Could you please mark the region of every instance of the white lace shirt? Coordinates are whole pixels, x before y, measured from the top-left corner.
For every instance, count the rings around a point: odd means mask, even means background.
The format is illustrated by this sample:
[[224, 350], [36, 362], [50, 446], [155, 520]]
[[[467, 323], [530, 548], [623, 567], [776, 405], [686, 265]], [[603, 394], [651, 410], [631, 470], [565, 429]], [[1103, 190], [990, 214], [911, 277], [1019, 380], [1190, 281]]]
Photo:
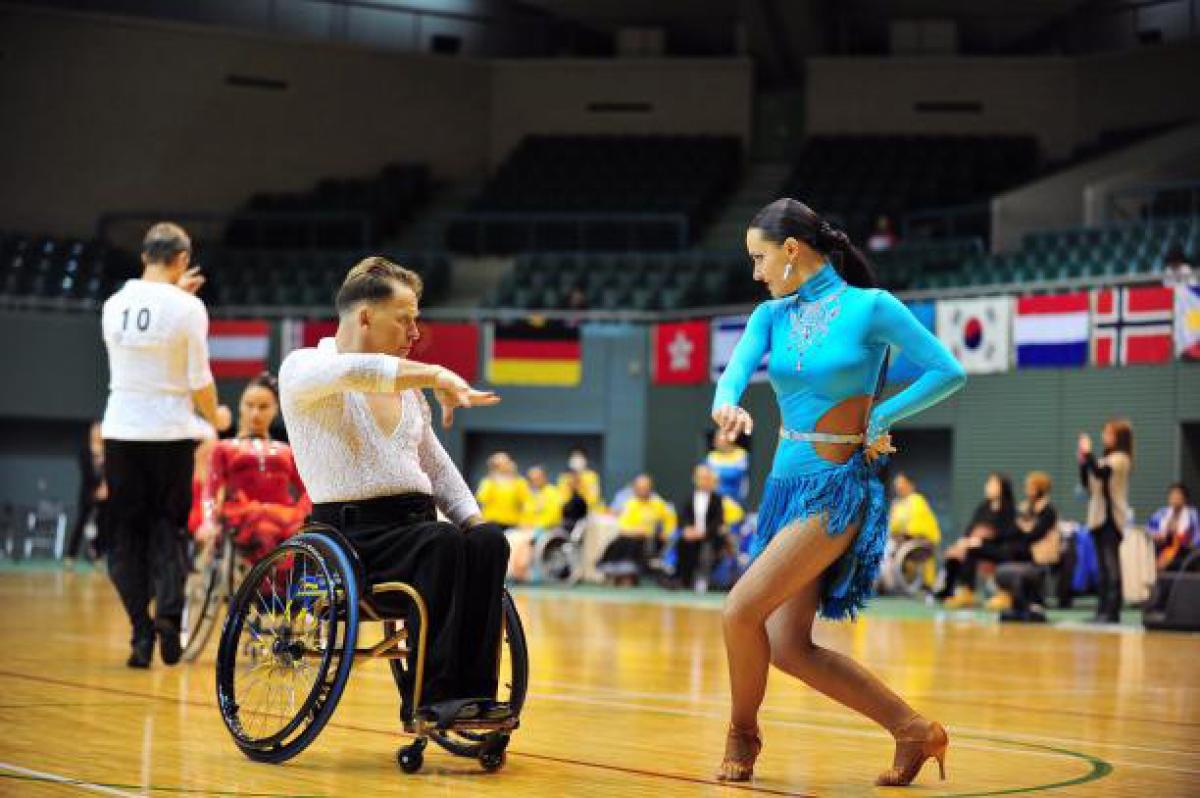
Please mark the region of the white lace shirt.
[[432, 495], [439, 509], [456, 525], [479, 512], [478, 504], [460, 473], [432, 430], [430, 406], [420, 390], [407, 390], [396, 396], [401, 405], [401, 419], [390, 437], [380, 429], [365, 398], [365, 393], [390, 393], [399, 370], [401, 358], [381, 354], [339, 353], [333, 338], [325, 338], [314, 348], [297, 349], [288, 355], [281, 366], [279, 380], [281, 406], [298, 470], [314, 503], [351, 501], [414, 492]]

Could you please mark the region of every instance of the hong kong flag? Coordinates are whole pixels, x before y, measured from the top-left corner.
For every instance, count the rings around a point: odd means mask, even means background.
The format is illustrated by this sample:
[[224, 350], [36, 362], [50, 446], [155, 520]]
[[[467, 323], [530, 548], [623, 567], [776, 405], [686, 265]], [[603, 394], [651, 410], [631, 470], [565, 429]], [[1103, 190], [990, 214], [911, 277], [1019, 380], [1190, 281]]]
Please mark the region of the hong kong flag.
[[708, 321], [691, 321], [687, 322], [656, 324], [653, 330], [653, 341], [654, 357], [653, 380], [655, 384], [666, 385], [700, 384], [709, 381], [709, 348], [710, 332]]

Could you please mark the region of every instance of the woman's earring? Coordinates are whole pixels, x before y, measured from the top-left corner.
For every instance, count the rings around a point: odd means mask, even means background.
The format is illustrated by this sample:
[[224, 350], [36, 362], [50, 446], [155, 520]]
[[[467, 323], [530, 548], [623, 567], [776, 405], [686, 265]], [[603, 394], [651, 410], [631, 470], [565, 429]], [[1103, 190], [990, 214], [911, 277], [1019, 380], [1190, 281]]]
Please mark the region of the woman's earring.
[[792, 268], [792, 264], [789, 260], [786, 265], [783, 275], [783, 279], [785, 280], [789, 279], [791, 272]]

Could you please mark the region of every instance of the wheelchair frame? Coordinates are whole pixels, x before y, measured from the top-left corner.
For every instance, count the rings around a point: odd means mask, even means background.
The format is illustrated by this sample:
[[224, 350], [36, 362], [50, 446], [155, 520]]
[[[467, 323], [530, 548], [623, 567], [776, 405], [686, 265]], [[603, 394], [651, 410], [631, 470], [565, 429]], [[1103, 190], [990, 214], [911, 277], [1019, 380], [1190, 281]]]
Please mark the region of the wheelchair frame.
[[[503, 719], [455, 720], [445, 725], [419, 711], [424, 684], [428, 613], [424, 599], [414, 587], [404, 582], [386, 582], [371, 586], [368, 594], [363, 595], [364, 570], [352, 547], [335, 527], [311, 523], [256, 564], [233, 597], [222, 633], [217, 665], [217, 696], [221, 714], [238, 747], [252, 760], [281, 763], [304, 751], [332, 716], [355, 662], [373, 659], [388, 660], [405, 709], [402, 715], [404, 732], [415, 736], [415, 741], [398, 749], [397, 760], [404, 772], [413, 773], [422, 767], [424, 750], [430, 739], [454, 755], [477, 758], [484, 769], [491, 772], [503, 766], [511, 733], [517, 728], [528, 684], [528, 657], [522, 624], [507, 590], [502, 596], [504, 624], [496, 660], [501, 664], [506, 644], [510, 653], [511, 680], [508, 686], [511, 713]], [[270, 652], [272, 673], [278, 662], [290, 667], [308, 660], [320, 661], [321, 670], [299, 712], [277, 732], [262, 739], [248, 739], [239, 712], [234, 672], [241, 634], [250, 619], [243, 614], [266, 604], [259, 592], [260, 606], [247, 607], [274, 562], [291, 556], [288, 568], [294, 568], [294, 557], [306, 556], [319, 568], [315, 590], [322, 595], [301, 610], [317, 624], [327, 624], [325, 645], [296, 651], [297, 643], [281, 625]], [[403, 594], [417, 611], [416, 648], [403, 613], [394, 615], [380, 610], [370, 599], [392, 593]], [[383, 624], [382, 640], [370, 646], [358, 646], [358, 630], [364, 620]], [[293, 599], [315, 596], [301, 581], [301, 592], [287, 598], [284, 611], [290, 611]], [[409, 658], [414, 659], [410, 696], [405, 695]], [[250, 645], [260, 642], [252, 628]], [[273, 595], [268, 614], [273, 613], [277, 597]]]

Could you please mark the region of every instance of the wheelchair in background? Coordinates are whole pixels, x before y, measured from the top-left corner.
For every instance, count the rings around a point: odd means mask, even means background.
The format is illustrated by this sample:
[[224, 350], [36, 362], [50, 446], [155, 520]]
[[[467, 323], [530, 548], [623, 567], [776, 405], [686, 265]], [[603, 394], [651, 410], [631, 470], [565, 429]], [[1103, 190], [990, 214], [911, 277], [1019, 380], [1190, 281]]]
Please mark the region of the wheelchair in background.
[[[500, 695], [496, 698], [510, 708], [504, 718], [444, 719], [420, 711], [427, 642], [427, 614], [424, 600], [411, 585], [395, 581], [366, 586], [363, 567], [352, 547], [334, 526], [310, 524], [254, 565], [233, 598], [222, 630], [217, 661], [217, 698], [221, 715], [238, 748], [251, 760], [280, 764], [299, 754], [314, 741], [336, 710], [356, 659], [387, 659], [401, 696], [403, 729], [416, 739], [396, 752], [399, 765], [407, 773], [419, 771], [429, 739], [454, 755], [476, 758], [487, 772], [503, 767], [510, 735], [518, 727], [528, 685], [528, 653], [520, 618], [507, 590], [502, 597], [503, 626], [498, 654]], [[359, 647], [360, 625], [365, 622], [380, 623], [382, 631], [380, 642]], [[409, 612], [386, 612], [380, 607], [399, 597]]]

